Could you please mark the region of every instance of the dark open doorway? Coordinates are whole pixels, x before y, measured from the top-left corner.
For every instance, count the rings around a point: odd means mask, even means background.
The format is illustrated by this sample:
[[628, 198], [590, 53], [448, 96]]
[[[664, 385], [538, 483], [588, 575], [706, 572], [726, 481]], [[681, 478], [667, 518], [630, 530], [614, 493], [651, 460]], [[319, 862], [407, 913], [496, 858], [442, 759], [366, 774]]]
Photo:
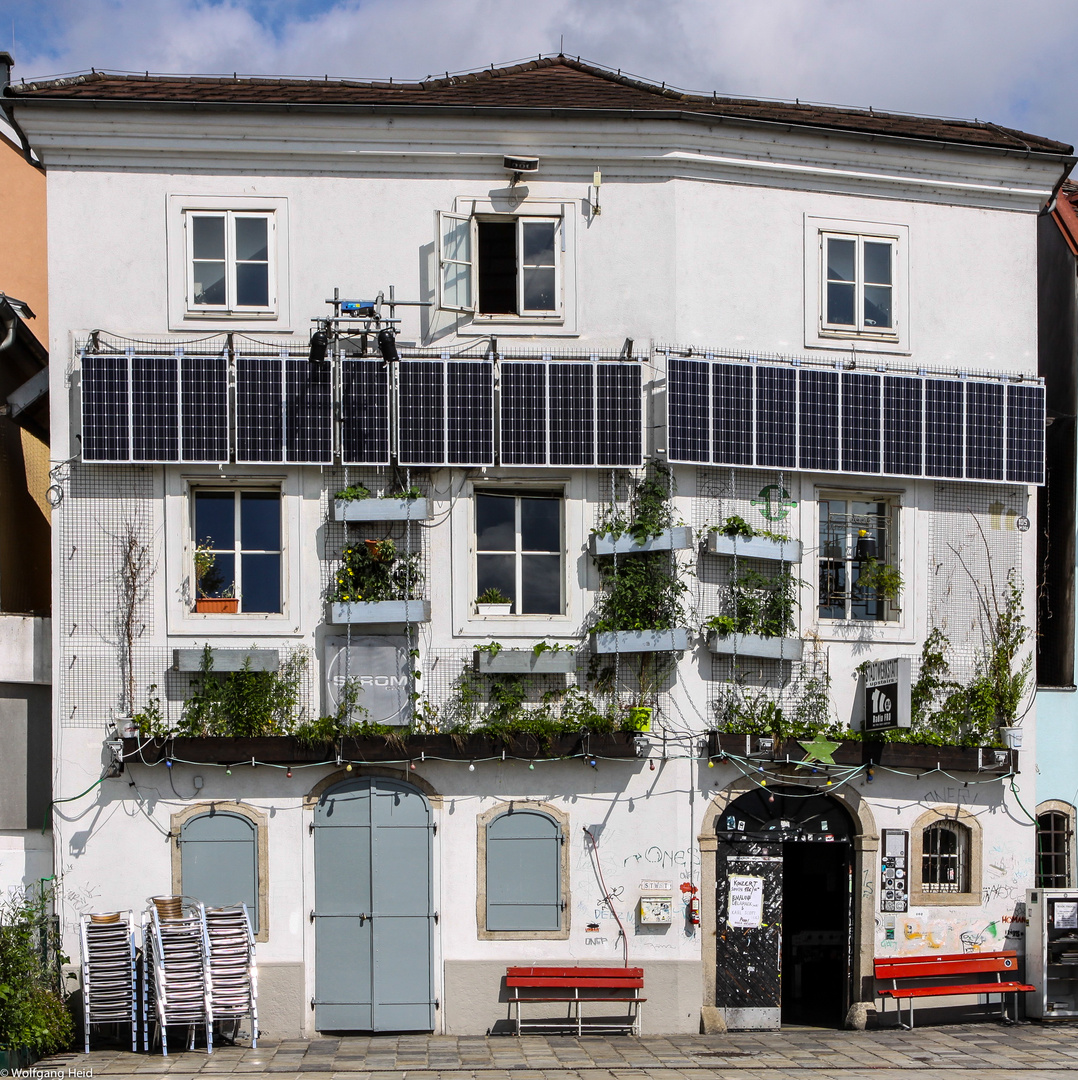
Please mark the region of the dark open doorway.
[[783, 844], [783, 901], [784, 913], [782, 943], [782, 1023], [842, 1027], [847, 1006], [849, 939], [849, 843], [794, 842]]

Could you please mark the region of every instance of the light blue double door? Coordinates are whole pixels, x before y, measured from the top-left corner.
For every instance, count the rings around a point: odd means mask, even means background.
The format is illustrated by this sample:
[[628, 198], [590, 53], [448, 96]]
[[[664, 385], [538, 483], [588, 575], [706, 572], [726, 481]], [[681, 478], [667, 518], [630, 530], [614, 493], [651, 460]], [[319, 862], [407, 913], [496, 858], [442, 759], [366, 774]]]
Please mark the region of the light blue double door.
[[359, 777], [334, 786], [322, 794], [314, 814], [315, 898], [315, 1024], [319, 1031], [431, 1031], [435, 1027], [432, 953], [434, 916], [431, 886], [432, 817], [429, 803], [420, 792], [403, 783], [381, 777]]

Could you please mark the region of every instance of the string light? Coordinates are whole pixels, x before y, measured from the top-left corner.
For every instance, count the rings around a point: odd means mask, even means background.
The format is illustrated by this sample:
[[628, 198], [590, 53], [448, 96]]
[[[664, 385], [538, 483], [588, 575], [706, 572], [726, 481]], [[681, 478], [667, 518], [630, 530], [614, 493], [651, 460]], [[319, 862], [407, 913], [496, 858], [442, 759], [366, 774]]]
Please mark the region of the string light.
[[649, 762], [649, 767], [650, 771], [655, 771], [656, 767], [655, 763], [652, 758]]
[[351, 762], [348, 762], [345, 767], [345, 771], [348, 772], [352, 772], [353, 770], [353, 766]]
[[475, 770], [475, 765], [474, 761], [473, 761], [469, 763], [468, 767], [468, 771], [470, 772], [474, 772]]
[[533, 760], [531, 763], [530, 761], [529, 766], [528, 765], [529, 770], [534, 771], [535, 767], [535, 764]]
[[288, 768], [286, 772], [286, 776], [287, 778], [291, 778], [293, 774], [291, 768]]

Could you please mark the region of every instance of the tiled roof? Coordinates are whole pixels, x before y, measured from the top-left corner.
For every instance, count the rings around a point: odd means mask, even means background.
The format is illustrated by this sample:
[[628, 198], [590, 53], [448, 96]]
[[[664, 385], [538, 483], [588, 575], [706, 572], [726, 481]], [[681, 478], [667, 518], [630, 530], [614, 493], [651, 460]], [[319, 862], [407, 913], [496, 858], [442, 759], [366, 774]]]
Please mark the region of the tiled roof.
[[495, 69], [412, 82], [360, 82], [332, 80], [120, 75], [95, 72], [85, 75], [10, 86], [6, 93], [26, 101], [47, 99], [149, 103], [229, 104], [329, 106], [408, 107], [562, 110], [606, 110], [687, 113], [760, 122], [1056, 154], [1069, 154], [1072, 148], [1066, 144], [981, 121], [953, 120], [808, 104], [689, 94], [644, 82], [559, 55]]

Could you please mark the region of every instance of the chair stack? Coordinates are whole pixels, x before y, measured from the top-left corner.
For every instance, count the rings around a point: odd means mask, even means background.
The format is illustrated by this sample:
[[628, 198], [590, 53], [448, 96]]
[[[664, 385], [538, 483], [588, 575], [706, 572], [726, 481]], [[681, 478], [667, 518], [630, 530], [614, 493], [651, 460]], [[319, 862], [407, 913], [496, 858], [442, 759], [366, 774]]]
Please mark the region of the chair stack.
[[[156, 899], [143, 920], [144, 940], [143, 955], [144, 1021], [148, 1010], [158, 1025], [163, 1055], [167, 1057], [167, 1030], [170, 1025], [188, 1026], [189, 1030], [188, 1046], [193, 1049], [196, 1027], [204, 1024], [207, 1053], [212, 1053], [212, 985], [209, 962], [209, 946], [204, 905], [197, 903], [184, 906], [159, 904]], [[148, 1023], [144, 1029], [144, 1048], [149, 1050]]]
[[136, 1051], [138, 1025], [136, 983], [135, 952], [132, 912], [83, 914], [80, 922], [81, 965], [84, 1000], [84, 1034], [85, 1052], [89, 1054], [91, 1026], [106, 1024], [130, 1024], [132, 1051]]
[[249, 1017], [251, 1021], [251, 1047], [257, 1047], [257, 975], [254, 956], [254, 939], [246, 904], [205, 909], [205, 915], [209, 946], [209, 959], [211, 978], [211, 1009], [213, 1022], [233, 1021], [237, 1029], [241, 1018]]

